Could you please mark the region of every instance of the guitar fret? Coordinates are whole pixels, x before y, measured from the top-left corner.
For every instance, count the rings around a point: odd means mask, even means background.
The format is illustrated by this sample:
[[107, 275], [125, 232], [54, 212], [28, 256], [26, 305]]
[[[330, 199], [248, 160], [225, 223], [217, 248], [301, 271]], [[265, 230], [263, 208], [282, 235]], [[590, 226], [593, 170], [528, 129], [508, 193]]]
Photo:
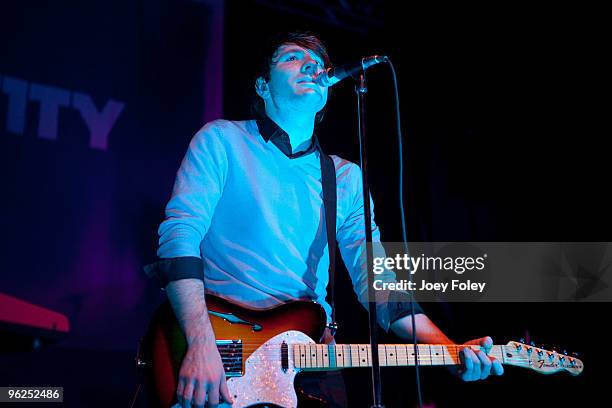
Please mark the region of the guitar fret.
[[330, 368], [334, 368], [338, 367], [337, 356], [337, 349], [335, 345], [329, 343], [328, 347], [329, 363]]
[[343, 355], [344, 359], [345, 367], [352, 367], [352, 357], [351, 348], [348, 346], [343, 346]]
[[[418, 360], [420, 364], [425, 365], [430, 365], [428, 364], [427, 363], [427, 359], [425, 355], [425, 351], [421, 345], [417, 345], [416, 349], [416, 353], [413, 346], [410, 346], [409, 348], [411, 355], [413, 358], [413, 364], [415, 364], [417, 356], [419, 360]], [[415, 354], [412, 356], [413, 352]]]
[[317, 362], [316, 361], [316, 352], [315, 345], [313, 344], [308, 344], [308, 351], [309, 361], [307, 366], [308, 368], [312, 368], [316, 367]]
[[444, 365], [444, 358], [443, 347], [440, 345], [430, 345], [429, 350], [430, 348], [430, 354], [432, 362], [432, 365]]
[[404, 347], [406, 355], [406, 365], [414, 365], [415, 359], [415, 357], [412, 350], [413, 349], [411, 345], [406, 345], [402, 346]]
[[419, 356], [419, 363], [425, 365], [432, 365], [432, 361], [431, 348], [427, 345], [417, 345]]
[[396, 354], [397, 364], [400, 366], [404, 366], [408, 365], [407, 362], [406, 351], [403, 345], [396, 345]]
[[306, 364], [305, 361], [306, 361], [305, 356], [305, 349], [304, 345], [300, 344], [299, 346], [300, 360], [300, 367], [303, 368], [304, 368]]
[[443, 346], [443, 356], [445, 363], [450, 365], [455, 364], [459, 364], [460, 362], [459, 357], [457, 353], [457, 350], [455, 348], [454, 352], [450, 351], [448, 346]]
[[[308, 368], [312, 368], [313, 366], [313, 357], [312, 344], [308, 344], [307, 348], [308, 350], [308, 358], [306, 367]], [[315, 358], [315, 364], [316, 362], [316, 356]]]
[[299, 345], [296, 344], [291, 346], [293, 351], [293, 359], [294, 365], [296, 368], [300, 368], [300, 366], [298, 362], [300, 361], [299, 358]]
[[333, 346], [335, 347], [337, 362], [338, 367], [346, 367], [345, 356], [344, 346], [342, 345], [338, 346], [338, 345]]
[[358, 367], [360, 366], [359, 351], [359, 346], [357, 345], [350, 345], [351, 359], [351, 367]]
[[343, 345], [343, 352], [345, 367], [353, 367], [352, 360], [352, 353], [350, 345]]
[[386, 346], [385, 350], [386, 358], [386, 365], [389, 366], [397, 366], [397, 357], [394, 345], [388, 345], [390, 346]]
[[402, 365], [403, 365], [407, 366], [410, 365], [409, 358], [409, 353], [408, 346], [406, 345], [401, 345], [400, 348], [402, 355], [403, 360], [402, 361]]
[[319, 367], [325, 368], [329, 367], [329, 360], [328, 355], [326, 351], [328, 347], [324, 344], [323, 344], [318, 347], [317, 346], [318, 351], [320, 354], [320, 358], [321, 364]]
[[395, 365], [398, 366], [399, 364], [398, 362], [397, 347], [398, 346], [394, 345], [395, 357]]
[[370, 358], [370, 354], [367, 349], [365, 345], [360, 345], [359, 348], [359, 356], [360, 366], [366, 366], [366, 367], [370, 366], [369, 362]]
[[309, 356], [308, 354], [309, 352], [307, 345], [302, 345], [301, 348], [303, 356], [302, 359], [302, 367], [306, 368], [308, 366]]
[[346, 347], [345, 345], [342, 345], [342, 350], [344, 367], [352, 367], [350, 357], [351, 356], [350, 351], [350, 347]]
[[[379, 351], [379, 361], [381, 366], [387, 366], [387, 357], [386, 352], [387, 354], [386, 345], [379, 345], [378, 349]], [[381, 353], [384, 358], [384, 363], [382, 362]]]

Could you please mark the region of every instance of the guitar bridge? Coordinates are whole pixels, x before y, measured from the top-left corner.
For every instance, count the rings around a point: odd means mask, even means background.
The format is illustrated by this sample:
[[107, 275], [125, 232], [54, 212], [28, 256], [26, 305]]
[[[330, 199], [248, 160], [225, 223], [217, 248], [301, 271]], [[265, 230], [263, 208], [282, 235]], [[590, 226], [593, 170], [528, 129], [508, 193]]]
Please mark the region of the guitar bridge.
[[243, 375], [242, 369], [243, 365], [242, 340], [217, 340], [216, 344], [221, 357], [225, 372], [226, 377], [239, 377]]

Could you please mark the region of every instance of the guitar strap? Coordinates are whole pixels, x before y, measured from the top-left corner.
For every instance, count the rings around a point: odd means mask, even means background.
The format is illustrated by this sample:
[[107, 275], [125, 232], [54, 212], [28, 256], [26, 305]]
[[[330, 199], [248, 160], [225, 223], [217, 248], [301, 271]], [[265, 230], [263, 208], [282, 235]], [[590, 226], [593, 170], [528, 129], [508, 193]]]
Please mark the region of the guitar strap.
[[328, 248], [330, 261], [329, 266], [329, 276], [328, 291], [326, 299], [331, 307], [331, 318], [332, 322], [328, 326], [333, 337], [337, 328], [335, 316], [334, 292], [336, 247], [336, 226], [337, 204], [336, 178], [335, 167], [332, 158], [319, 149], [319, 153], [322, 177], [322, 188], [324, 209]]

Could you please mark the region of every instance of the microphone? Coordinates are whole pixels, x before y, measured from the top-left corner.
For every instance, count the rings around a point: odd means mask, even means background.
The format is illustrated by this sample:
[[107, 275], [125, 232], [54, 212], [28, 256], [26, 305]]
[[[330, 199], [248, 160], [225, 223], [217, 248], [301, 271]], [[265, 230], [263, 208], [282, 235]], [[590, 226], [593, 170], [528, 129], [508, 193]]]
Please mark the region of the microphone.
[[364, 71], [370, 67], [379, 63], [388, 61], [388, 57], [384, 56], [376, 55], [362, 58], [360, 62], [356, 63], [348, 64], [342, 66], [329, 68], [319, 73], [313, 80], [313, 81], [321, 86], [328, 87], [332, 86], [349, 76], [353, 75], [359, 71], [363, 70]]

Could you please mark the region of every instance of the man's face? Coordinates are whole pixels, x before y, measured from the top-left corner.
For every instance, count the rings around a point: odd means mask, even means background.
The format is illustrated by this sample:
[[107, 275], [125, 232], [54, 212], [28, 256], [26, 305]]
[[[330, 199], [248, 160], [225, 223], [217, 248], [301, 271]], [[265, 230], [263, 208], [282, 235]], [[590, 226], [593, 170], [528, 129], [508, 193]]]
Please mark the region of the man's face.
[[292, 43], [288, 43], [279, 47], [273, 57], [270, 69], [270, 78], [267, 84], [269, 93], [264, 98], [266, 104], [273, 103], [278, 107], [291, 107], [296, 110], [318, 113], [325, 105], [327, 100], [328, 89], [313, 82], [314, 77], [325, 68], [322, 59], [315, 52]]

